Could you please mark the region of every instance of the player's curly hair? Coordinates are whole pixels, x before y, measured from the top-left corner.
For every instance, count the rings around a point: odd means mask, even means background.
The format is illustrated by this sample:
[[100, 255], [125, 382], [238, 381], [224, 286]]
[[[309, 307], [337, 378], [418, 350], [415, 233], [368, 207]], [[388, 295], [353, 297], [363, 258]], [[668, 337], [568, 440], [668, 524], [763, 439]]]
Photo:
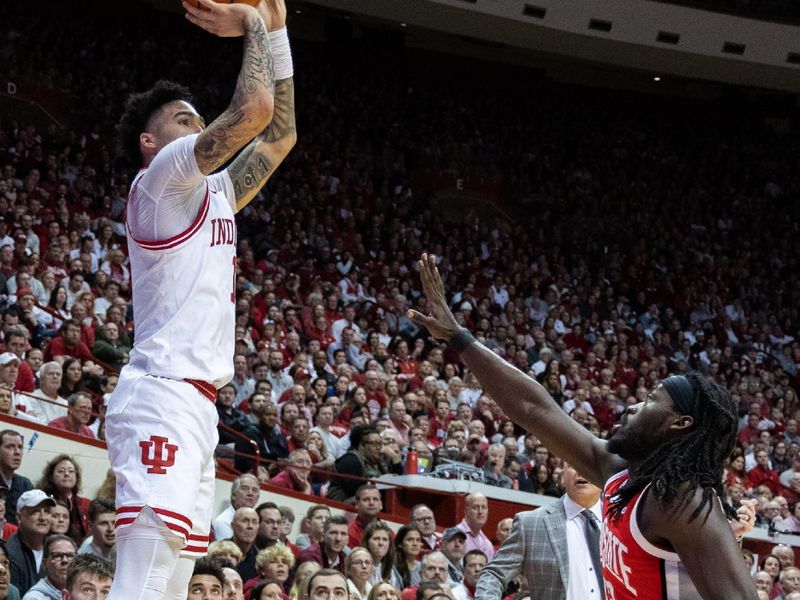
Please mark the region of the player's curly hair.
[[704, 522], [708, 519], [715, 495], [721, 500], [727, 516], [733, 518], [736, 511], [724, 501], [725, 495], [722, 487], [724, 463], [734, 447], [738, 428], [736, 404], [726, 390], [708, 378], [696, 373], [687, 373], [686, 377], [691, 385], [694, 398], [694, 423], [688, 433], [664, 444], [652, 453], [639, 465], [629, 470], [629, 479], [611, 499], [610, 516], [615, 520], [622, 516], [622, 511], [637, 494], [650, 484], [650, 491], [661, 505], [677, 503], [677, 507], [681, 508], [689, 502], [699, 487], [702, 491], [702, 499], [691, 515], [689, 520], [693, 520], [705, 511]]
[[137, 165], [141, 163], [142, 156], [140, 152], [139, 139], [141, 133], [145, 130], [152, 115], [164, 104], [177, 100], [183, 100], [192, 104], [193, 97], [187, 88], [175, 82], [164, 80], [159, 80], [147, 91], [133, 94], [127, 99], [123, 115], [116, 127], [117, 140], [116, 147], [116, 153], [119, 160], [130, 165]]

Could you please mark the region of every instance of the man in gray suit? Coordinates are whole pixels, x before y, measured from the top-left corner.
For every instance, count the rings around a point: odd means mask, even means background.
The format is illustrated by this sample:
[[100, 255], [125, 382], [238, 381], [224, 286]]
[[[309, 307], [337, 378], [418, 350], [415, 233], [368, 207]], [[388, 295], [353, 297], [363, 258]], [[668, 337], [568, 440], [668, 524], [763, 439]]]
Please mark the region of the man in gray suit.
[[[500, 600], [509, 582], [522, 573], [527, 580], [531, 600], [595, 600], [603, 598], [602, 576], [599, 571], [599, 541], [601, 505], [599, 499], [601, 490], [582, 477], [570, 465], [566, 465], [562, 477], [566, 492], [562, 498], [536, 510], [518, 513], [514, 518], [511, 533], [481, 573], [474, 597], [483, 600]], [[755, 521], [755, 501], [746, 501], [739, 509], [743, 524], [737, 524], [744, 533], [751, 530]]]
[[[533, 511], [519, 513], [515, 516], [511, 533], [481, 574], [477, 586], [475, 597], [484, 600], [501, 600], [508, 583], [522, 572], [527, 579], [531, 600], [599, 600], [603, 598], [601, 577], [597, 571], [599, 559], [599, 525], [601, 516], [600, 489], [583, 478], [572, 467], [566, 466], [563, 475], [566, 495], [550, 504]], [[591, 550], [589, 539], [593, 541]]]

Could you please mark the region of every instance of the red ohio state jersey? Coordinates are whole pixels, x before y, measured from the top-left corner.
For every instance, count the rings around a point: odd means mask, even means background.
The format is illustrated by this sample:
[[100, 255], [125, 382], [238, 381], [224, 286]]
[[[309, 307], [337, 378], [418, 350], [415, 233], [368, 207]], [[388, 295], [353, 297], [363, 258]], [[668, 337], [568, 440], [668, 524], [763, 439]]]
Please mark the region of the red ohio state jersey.
[[620, 487], [628, 481], [628, 470], [613, 475], [606, 483], [603, 492], [604, 529], [601, 539], [600, 549], [606, 600], [700, 600], [700, 596], [676, 553], [656, 546], [647, 541], [639, 529], [636, 516], [644, 489], [632, 499], [617, 521], [613, 521], [610, 516], [611, 499]]

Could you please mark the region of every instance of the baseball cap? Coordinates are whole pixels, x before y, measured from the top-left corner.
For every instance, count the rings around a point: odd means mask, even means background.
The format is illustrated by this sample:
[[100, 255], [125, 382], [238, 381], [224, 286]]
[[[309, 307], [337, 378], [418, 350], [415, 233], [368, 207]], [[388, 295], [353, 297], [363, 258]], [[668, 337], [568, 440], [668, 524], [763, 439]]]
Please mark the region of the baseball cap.
[[310, 378], [310, 374], [309, 371], [303, 368], [300, 368], [295, 372], [294, 377], [295, 380], [303, 378]]
[[13, 361], [20, 362], [19, 357], [15, 354], [11, 352], [5, 352], [0, 355], [0, 366], [5, 366]]
[[462, 530], [457, 527], [450, 527], [444, 531], [442, 537], [442, 541], [445, 542], [457, 536], [461, 536], [466, 540], [466, 534]]
[[38, 489], [33, 489], [23, 493], [19, 498], [17, 502], [17, 512], [24, 508], [34, 508], [47, 501], [51, 506], [57, 505], [54, 499], [42, 490]]
[[31, 289], [27, 288], [22, 288], [17, 291], [17, 297], [20, 298], [26, 296], [34, 296], [34, 295]]
[[464, 301], [460, 306], [460, 309], [463, 310], [472, 310], [472, 306], [471, 305], [468, 301]]

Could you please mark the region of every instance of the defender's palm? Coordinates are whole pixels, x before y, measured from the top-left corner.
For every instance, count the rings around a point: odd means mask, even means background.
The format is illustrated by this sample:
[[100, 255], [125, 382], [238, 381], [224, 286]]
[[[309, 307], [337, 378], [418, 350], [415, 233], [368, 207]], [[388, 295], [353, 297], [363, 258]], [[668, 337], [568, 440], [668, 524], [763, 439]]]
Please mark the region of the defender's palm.
[[430, 314], [427, 316], [415, 310], [409, 310], [408, 315], [412, 321], [425, 327], [435, 339], [448, 340], [459, 331], [459, 326], [447, 304], [443, 282], [437, 268], [435, 256], [423, 253], [419, 261], [420, 275]]

